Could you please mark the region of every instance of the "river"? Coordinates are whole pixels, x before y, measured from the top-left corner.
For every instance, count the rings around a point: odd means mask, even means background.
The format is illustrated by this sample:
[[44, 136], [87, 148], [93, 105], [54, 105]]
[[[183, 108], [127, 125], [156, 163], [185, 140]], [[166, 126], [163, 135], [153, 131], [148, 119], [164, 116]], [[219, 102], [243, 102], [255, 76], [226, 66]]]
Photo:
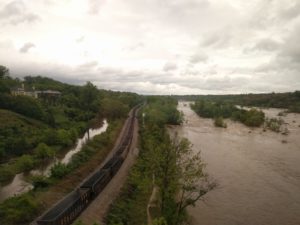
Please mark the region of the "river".
[[[206, 171], [218, 183], [218, 187], [205, 195], [203, 201], [199, 201], [196, 206], [188, 209], [193, 225], [287, 225], [300, 225], [300, 114], [291, 113], [282, 117], [290, 133], [286, 135], [269, 131], [264, 132], [262, 128], [249, 128], [240, 123], [226, 120], [228, 128], [219, 128], [215, 127], [212, 120], [199, 117], [190, 109], [188, 102], [179, 102], [178, 109], [184, 113], [185, 123], [175, 128], [180, 136], [188, 138], [193, 145], [194, 152], [200, 150], [203, 161], [207, 164]], [[277, 109], [263, 109], [267, 117], [275, 117], [283, 110]]]
[[58, 162], [60, 162], [64, 164], [68, 164], [70, 161], [73, 155], [80, 151], [81, 149], [88, 139], [88, 135], [89, 136], [91, 140], [93, 137], [106, 131], [106, 130], [108, 126], [107, 120], [104, 120], [102, 126], [98, 128], [93, 129], [89, 129], [89, 135], [87, 131], [82, 137], [78, 139], [75, 146], [66, 152], [64, 156], [61, 158], [56, 158], [44, 165], [37, 169], [31, 171], [26, 174], [22, 173], [16, 175], [11, 182], [4, 186], [0, 187], [0, 203], [6, 199], [15, 195], [17, 195], [28, 191], [32, 189], [33, 188], [32, 184], [27, 181], [26, 180], [26, 175], [39, 175], [50, 176], [51, 170], [52, 167]]

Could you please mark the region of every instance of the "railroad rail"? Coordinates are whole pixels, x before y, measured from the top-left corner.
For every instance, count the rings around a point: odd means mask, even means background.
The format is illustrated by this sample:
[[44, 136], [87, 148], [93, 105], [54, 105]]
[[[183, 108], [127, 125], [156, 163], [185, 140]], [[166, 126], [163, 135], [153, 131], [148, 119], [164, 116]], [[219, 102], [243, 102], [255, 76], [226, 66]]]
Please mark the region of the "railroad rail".
[[118, 171], [120, 168], [130, 149], [133, 137], [134, 129], [134, 123], [137, 115], [137, 111], [140, 106], [136, 106], [130, 111], [128, 119], [126, 121], [124, 130], [123, 135], [119, 143], [115, 148], [115, 152], [109, 160], [99, 169], [97, 169], [84, 180], [77, 188], [62, 199], [53, 206], [33, 222], [32, 225], [68, 225], [72, 223], [84, 210], [102, 191]]

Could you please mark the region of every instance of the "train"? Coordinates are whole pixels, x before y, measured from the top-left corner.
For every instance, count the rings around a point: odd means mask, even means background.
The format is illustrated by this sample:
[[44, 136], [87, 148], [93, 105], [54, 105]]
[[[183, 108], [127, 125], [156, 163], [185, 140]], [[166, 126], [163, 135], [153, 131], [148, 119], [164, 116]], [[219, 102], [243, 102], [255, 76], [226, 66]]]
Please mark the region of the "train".
[[113, 156], [99, 169], [95, 171], [86, 179], [74, 190], [56, 204], [37, 219], [35, 224], [42, 225], [67, 225], [72, 223], [80, 214], [102, 191], [118, 171], [126, 157], [130, 149], [134, 133], [134, 127], [135, 119], [137, 115], [137, 111], [140, 106], [141, 105], [137, 105], [130, 111], [128, 119], [126, 121], [122, 137], [119, 143], [115, 148]]

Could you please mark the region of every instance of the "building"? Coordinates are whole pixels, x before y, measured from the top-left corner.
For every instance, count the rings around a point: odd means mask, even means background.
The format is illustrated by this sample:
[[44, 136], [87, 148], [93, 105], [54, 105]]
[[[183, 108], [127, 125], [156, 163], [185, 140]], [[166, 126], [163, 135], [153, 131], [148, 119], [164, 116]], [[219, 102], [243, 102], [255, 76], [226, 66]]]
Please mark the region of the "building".
[[14, 88], [11, 89], [11, 94], [14, 96], [29, 96], [35, 98], [37, 98], [38, 97], [36, 91], [35, 92], [35, 87], [33, 86], [31, 90], [26, 90], [24, 85], [22, 82], [22, 87], [18, 87]]
[[34, 86], [29, 90], [30, 89], [25, 89], [24, 83], [23, 85], [22, 83], [22, 87], [18, 87], [14, 88], [11, 89], [11, 94], [14, 96], [29, 96], [35, 98], [40, 98], [48, 100], [50, 100], [48, 99], [54, 100], [61, 96], [61, 92], [57, 91], [51, 90], [36, 91]]

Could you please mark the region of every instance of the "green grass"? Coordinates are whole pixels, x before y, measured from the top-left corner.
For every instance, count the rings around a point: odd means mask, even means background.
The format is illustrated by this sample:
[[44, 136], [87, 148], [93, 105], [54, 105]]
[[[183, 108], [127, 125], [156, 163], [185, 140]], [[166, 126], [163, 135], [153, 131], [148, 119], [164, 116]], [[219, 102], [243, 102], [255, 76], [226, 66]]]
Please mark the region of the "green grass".
[[0, 128], [15, 127], [17, 126], [25, 128], [37, 128], [39, 129], [47, 127], [47, 125], [42, 122], [38, 121], [39, 120], [32, 119], [22, 115], [8, 110], [0, 109]]

